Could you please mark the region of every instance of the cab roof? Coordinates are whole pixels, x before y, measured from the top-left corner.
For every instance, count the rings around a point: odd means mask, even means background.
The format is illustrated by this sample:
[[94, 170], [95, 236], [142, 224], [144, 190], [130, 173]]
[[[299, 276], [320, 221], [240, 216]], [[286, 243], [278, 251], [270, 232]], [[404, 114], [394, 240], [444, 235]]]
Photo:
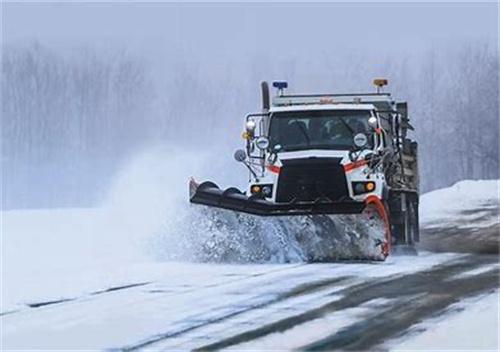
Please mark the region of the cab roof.
[[[316, 110], [329, 109], [350, 109], [367, 110], [374, 109], [380, 111], [395, 111], [396, 103], [389, 93], [359, 93], [357, 94], [309, 94], [287, 95], [279, 94], [272, 99], [271, 111], [287, 111], [298, 110], [302, 111], [314, 109]], [[290, 110], [277, 110], [280, 108], [287, 108]]]
[[270, 113], [277, 112], [300, 111], [307, 111], [330, 110], [374, 110], [377, 108], [372, 104], [348, 104], [340, 103], [338, 104], [308, 104], [292, 105], [274, 106], [270, 107], [269, 111]]

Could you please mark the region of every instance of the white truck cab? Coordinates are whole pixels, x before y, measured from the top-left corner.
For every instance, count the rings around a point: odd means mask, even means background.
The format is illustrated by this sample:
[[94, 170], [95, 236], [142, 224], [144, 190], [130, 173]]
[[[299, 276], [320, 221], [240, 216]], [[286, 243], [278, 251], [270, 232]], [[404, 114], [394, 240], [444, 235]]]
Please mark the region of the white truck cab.
[[[247, 115], [244, 136], [247, 140], [246, 157], [248, 155], [249, 183], [245, 193], [250, 196], [259, 196], [272, 202], [307, 201], [314, 201], [323, 195], [337, 201], [348, 200], [363, 202], [370, 195], [382, 199], [385, 186], [385, 177], [382, 167], [370, 167], [367, 158], [392, 147], [390, 132], [385, 130], [373, 102], [375, 96], [359, 95], [300, 95], [296, 96], [284, 95], [285, 82], [274, 82], [278, 92], [270, 106], [264, 106], [262, 112]], [[387, 95], [375, 99], [391, 103]]]

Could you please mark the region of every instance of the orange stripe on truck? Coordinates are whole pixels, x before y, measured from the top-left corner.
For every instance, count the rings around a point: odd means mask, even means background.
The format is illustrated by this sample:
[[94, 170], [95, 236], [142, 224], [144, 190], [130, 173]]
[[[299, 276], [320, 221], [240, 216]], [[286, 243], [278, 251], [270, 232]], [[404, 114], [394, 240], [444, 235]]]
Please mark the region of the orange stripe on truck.
[[344, 167], [345, 172], [348, 172], [360, 167], [367, 165], [369, 163], [365, 160], [359, 160], [361, 161], [352, 162], [354, 163], [345, 164]]
[[280, 169], [282, 169], [278, 166], [272, 165], [268, 165], [267, 168], [269, 171], [274, 173], [278, 174], [280, 173]]

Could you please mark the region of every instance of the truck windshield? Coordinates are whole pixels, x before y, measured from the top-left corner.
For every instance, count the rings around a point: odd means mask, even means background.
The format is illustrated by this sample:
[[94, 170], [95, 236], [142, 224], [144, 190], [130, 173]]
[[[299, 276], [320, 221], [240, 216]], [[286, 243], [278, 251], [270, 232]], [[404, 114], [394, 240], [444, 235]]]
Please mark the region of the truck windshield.
[[[318, 110], [316, 111], [302, 111], [278, 112], [272, 114], [269, 132], [270, 145], [273, 150], [280, 151], [289, 151], [309, 149], [333, 149], [342, 150], [351, 149], [353, 142], [353, 136], [358, 133], [364, 133], [368, 135], [368, 119], [371, 115], [369, 110]], [[371, 145], [371, 140], [369, 137], [369, 142]]]

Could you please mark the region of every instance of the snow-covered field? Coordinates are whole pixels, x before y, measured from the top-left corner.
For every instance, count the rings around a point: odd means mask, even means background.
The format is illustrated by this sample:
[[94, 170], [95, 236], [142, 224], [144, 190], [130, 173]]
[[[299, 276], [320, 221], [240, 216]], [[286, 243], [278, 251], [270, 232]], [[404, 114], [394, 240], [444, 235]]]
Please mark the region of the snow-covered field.
[[[2, 346], [6, 349], [85, 349], [126, 348], [185, 349], [209, 345], [241, 349], [299, 348], [317, 343], [338, 343], [336, 333], [346, 331], [383, 311], [398, 310], [404, 300], [419, 300], [420, 291], [410, 291], [400, 298], [382, 290], [379, 298], [366, 297], [358, 303], [349, 301], [348, 296], [364, 285], [376, 287], [385, 280], [397, 286], [400, 280], [419, 280], [419, 273], [437, 271], [447, 267], [443, 281], [458, 282], [498, 272], [499, 267], [495, 261], [470, 260], [465, 254], [435, 253], [422, 252], [418, 257], [390, 257], [385, 263], [351, 263], [305, 264], [299, 256], [290, 256], [289, 244], [285, 243], [276, 250], [284, 252], [267, 262], [236, 264], [214, 264], [198, 262], [192, 247], [181, 244], [184, 227], [177, 227], [190, 211], [188, 204], [178, 203], [186, 194], [181, 191], [174, 197], [150, 185], [163, 181], [159, 171], [153, 179], [143, 180], [132, 172], [132, 179], [121, 178], [117, 189], [103, 207], [92, 209], [15, 210], [2, 212], [2, 247], [1, 294]], [[440, 319], [429, 313], [422, 324], [409, 323], [410, 329], [395, 340], [386, 339], [390, 349], [454, 349], [458, 347], [494, 349], [498, 347], [498, 291], [480, 299], [457, 297], [462, 313], [454, 314], [457, 306], [446, 305], [446, 319]], [[464, 181], [450, 188], [423, 195], [421, 204], [423, 225], [431, 229], [444, 221], [466, 226], [499, 226], [498, 217], [475, 214], [474, 208], [498, 209], [498, 181]], [[454, 336], [463, 336], [468, 331], [468, 343], [458, 344]], [[131, 184], [148, 185], [124, 192]], [[211, 238], [207, 227], [202, 240], [210, 242]], [[124, 194], [134, 198], [133, 206], [128, 206], [129, 199]], [[460, 292], [467, 297], [477, 291]], [[421, 301], [425, 307], [434, 307], [427, 301]], [[469, 216], [460, 218], [465, 211]]]

